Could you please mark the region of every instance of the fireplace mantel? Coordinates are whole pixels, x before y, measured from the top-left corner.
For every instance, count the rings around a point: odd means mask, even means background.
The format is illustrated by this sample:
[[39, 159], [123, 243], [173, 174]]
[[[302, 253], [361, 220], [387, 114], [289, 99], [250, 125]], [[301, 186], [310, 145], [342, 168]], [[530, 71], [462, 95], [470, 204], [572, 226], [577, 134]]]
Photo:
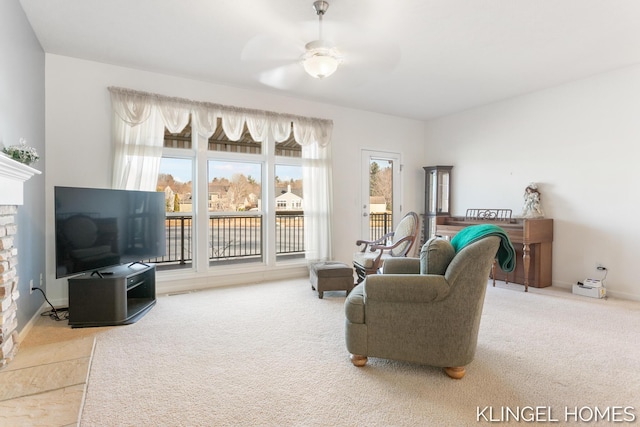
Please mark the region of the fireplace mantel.
[[33, 168], [10, 158], [0, 152], [0, 205], [23, 205], [23, 196], [24, 182], [37, 174], [41, 174], [41, 172]]

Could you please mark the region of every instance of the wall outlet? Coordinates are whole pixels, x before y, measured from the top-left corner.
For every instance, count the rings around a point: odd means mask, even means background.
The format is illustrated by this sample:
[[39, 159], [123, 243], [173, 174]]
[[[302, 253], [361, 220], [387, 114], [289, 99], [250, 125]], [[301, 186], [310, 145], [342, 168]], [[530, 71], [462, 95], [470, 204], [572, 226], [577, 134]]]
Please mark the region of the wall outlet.
[[596, 268], [598, 269], [596, 270], [603, 271], [604, 271], [608, 269], [601, 264], [598, 264]]
[[33, 280], [30, 280], [30, 294], [32, 294], [34, 289]]

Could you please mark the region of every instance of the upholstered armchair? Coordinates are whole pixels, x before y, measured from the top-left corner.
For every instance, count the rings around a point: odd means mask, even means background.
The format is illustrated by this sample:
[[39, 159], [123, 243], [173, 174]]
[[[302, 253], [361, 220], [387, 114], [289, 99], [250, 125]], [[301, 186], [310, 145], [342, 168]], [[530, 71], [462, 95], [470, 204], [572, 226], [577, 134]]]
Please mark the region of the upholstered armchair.
[[406, 361], [440, 367], [452, 378], [459, 379], [465, 375], [465, 367], [474, 359], [482, 310], [490, 269], [499, 249], [504, 245], [512, 247], [507, 237], [503, 235], [502, 246], [500, 235], [487, 235], [470, 242], [456, 252], [450, 241], [434, 238], [425, 243], [418, 258], [391, 258], [384, 261], [384, 274], [367, 276], [365, 280], [353, 289], [345, 302], [346, 326], [345, 334], [347, 350], [351, 353], [351, 361], [356, 366], [365, 366], [368, 357], [373, 357]]
[[354, 253], [353, 260], [353, 265], [358, 277], [357, 282], [360, 283], [369, 274], [376, 274], [381, 267], [386, 259], [394, 257], [406, 257], [415, 242], [419, 228], [419, 220], [418, 215], [414, 212], [409, 212], [402, 219], [394, 231], [386, 234], [378, 239], [372, 241], [364, 240], [357, 240], [355, 245], [360, 246], [360, 251]]

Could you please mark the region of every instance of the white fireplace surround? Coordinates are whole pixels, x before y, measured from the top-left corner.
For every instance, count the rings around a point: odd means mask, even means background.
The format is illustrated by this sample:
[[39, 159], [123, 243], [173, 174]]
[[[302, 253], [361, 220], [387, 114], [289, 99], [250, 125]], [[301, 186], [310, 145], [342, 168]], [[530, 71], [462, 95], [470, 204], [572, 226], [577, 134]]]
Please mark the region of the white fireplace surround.
[[24, 198], [23, 192], [24, 188], [24, 183], [34, 175], [42, 173], [31, 167], [14, 160], [3, 154], [0, 154], [0, 205], [22, 205]]

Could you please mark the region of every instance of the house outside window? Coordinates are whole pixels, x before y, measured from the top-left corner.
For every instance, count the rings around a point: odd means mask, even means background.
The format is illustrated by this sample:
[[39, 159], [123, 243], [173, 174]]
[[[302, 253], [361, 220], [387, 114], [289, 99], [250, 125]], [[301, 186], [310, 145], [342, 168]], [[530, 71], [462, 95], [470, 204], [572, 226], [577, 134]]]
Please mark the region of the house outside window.
[[291, 184], [288, 184], [286, 193], [283, 191], [280, 195], [276, 197], [277, 209], [282, 210], [300, 210], [302, 207], [302, 197], [298, 194], [292, 192]]

